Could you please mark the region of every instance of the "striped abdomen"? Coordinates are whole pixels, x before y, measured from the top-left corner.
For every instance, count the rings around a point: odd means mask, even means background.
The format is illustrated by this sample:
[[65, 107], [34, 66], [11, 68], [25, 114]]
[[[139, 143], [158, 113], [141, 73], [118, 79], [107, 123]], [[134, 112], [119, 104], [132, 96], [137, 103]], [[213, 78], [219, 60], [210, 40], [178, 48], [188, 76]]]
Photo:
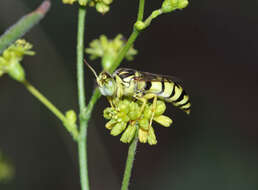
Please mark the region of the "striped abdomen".
[[189, 115], [191, 104], [189, 100], [189, 96], [184, 90], [177, 82], [173, 82], [169, 77], [150, 73], [137, 71], [133, 69], [123, 68], [119, 68], [121, 69], [116, 70], [112, 77], [117, 77], [122, 80], [123, 86], [123, 95], [132, 95], [139, 92], [145, 95], [152, 94], [156, 94], [158, 98], [170, 103], [184, 111]]
[[160, 80], [154, 81], [145, 81], [144, 90], [145, 94], [147, 94], [152, 93], [157, 95], [158, 97], [159, 98], [171, 103], [175, 106], [186, 112], [188, 115], [190, 112], [191, 104], [189, 100], [189, 96], [181, 86], [177, 83], [162, 77], [161, 76]]

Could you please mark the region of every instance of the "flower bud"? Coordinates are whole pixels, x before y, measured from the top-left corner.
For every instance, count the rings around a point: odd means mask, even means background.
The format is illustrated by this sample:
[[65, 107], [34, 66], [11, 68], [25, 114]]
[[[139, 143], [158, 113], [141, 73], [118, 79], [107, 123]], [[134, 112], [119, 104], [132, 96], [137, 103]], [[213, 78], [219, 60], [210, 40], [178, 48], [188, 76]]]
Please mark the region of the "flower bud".
[[61, 1], [65, 4], [72, 4], [76, 1], [78, 0], [63, 0]]
[[148, 118], [147, 119], [151, 118], [152, 114], [151, 106], [146, 105], [145, 109], [144, 110], [144, 118]]
[[104, 14], [109, 11], [110, 7], [109, 9], [109, 6], [101, 2], [97, 2], [99, 3], [96, 3], [96, 10], [101, 13]]
[[140, 120], [139, 123], [140, 127], [145, 130], [148, 130], [149, 128], [149, 120], [145, 118], [144, 118]]
[[88, 1], [89, 0], [78, 0], [80, 5], [82, 6], [86, 6], [86, 5]]
[[162, 4], [162, 12], [167, 13], [173, 11], [177, 9], [181, 9], [185, 8], [188, 4], [188, 1], [186, 0], [164, 0], [164, 2]]
[[142, 143], [146, 143], [148, 138], [148, 131], [144, 130], [140, 128], [139, 127], [138, 133], [138, 137], [140, 142]]
[[169, 127], [172, 123], [173, 122], [169, 117], [162, 115], [154, 117], [154, 121], [155, 121], [160, 124], [164, 126], [165, 127]]
[[114, 127], [113, 126], [118, 122], [116, 120], [112, 119], [106, 123], [105, 127], [110, 130]]
[[112, 3], [114, 1], [112, 0], [102, 0], [103, 2], [104, 3], [108, 5]]
[[126, 143], [130, 143], [134, 137], [137, 129], [138, 128], [134, 125], [129, 125], [125, 131], [122, 135], [120, 139], [121, 142]]
[[65, 115], [67, 119], [70, 123], [75, 124], [77, 119], [77, 116], [74, 110], [68, 110]]
[[180, 0], [178, 4], [178, 9], [182, 9], [188, 6], [189, 3], [188, 0]]
[[155, 134], [153, 127], [150, 127], [149, 131], [148, 140], [148, 144], [153, 145], [157, 144], [157, 142]]
[[127, 100], [122, 100], [124, 101], [120, 101], [118, 105], [118, 109], [122, 112], [126, 114], [129, 112], [129, 101]]
[[110, 107], [109, 107], [105, 109], [103, 113], [104, 118], [107, 119], [111, 119], [114, 111], [114, 109]]
[[166, 108], [166, 106], [164, 102], [165, 101], [162, 101], [158, 100], [157, 103], [155, 112], [155, 116], [161, 115], [165, 112]]
[[11, 67], [7, 70], [10, 70], [7, 72], [10, 77], [19, 82], [21, 82], [25, 81], [25, 72], [23, 68], [20, 63], [16, 62], [17, 63], [13, 63]]
[[116, 136], [120, 134], [126, 127], [127, 123], [123, 122], [120, 122], [118, 123], [113, 127], [111, 131], [111, 135]]

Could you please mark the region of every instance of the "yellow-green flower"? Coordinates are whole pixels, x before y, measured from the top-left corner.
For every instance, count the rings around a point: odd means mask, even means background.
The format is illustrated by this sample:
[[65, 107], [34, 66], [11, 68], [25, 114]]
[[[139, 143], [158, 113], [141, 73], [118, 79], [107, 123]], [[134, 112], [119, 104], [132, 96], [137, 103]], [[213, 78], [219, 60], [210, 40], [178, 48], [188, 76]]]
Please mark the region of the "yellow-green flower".
[[[105, 118], [109, 120], [106, 124], [106, 128], [110, 130], [111, 135], [116, 136], [122, 133], [120, 141], [124, 143], [130, 143], [137, 133], [138, 138], [141, 143], [147, 143], [151, 145], [157, 144], [155, 133], [153, 128], [150, 124], [151, 116], [152, 118], [153, 108], [150, 103], [147, 104], [141, 114], [141, 110], [142, 102], [138, 101], [134, 101], [133, 99], [129, 98], [125, 98], [123, 99], [115, 99], [111, 102], [113, 102], [113, 107], [109, 107], [105, 109], [103, 114]], [[168, 127], [172, 124], [172, 121], [169, 117], [162, 115], [166, 110], [166, 106], [164, 102], [158, 99], [154, 115], [153, 121], [155, 121], [161, 125]]]
[[114, 0], [92, 0], [91, 2], [90, 0], [89, 6], [95, 7], [97, 11], [98, 12], [102, 14], [103, 14], [107, 13], [110, 9], [110, 6], [113, 1]]
[[186, 7], [187, 7], [188, 3], [189, 4], [188, 0], [164, 0], [164, 2], [162, 4], [162, 8], [161, 8], [164, 13], [167, 13], [173, 11], [177, 9], [182, 9]]
[[32, 45], [24, 40], [22, 39], [20, 39], [18, 40], [3, 52], [2, 56], [0, 56], [0, 76], [1, 76], [5, 73], [7, 73], [9, 76], [18, 81], [21, 82], [25, 80], [25, 72], [23, 68], [20, 63], [23, 58], [24, 55], [33, 55], [36, 53], [33, 51], [31, 51], [32, 47]]
[[89, 0], [63, 0], [61, 1], [65, 4], [72, 4], [77, 1], [81, 6], [86, 6], [88, 1]]
[[[101, 35], [99, 38], [92, 41], [89, 48], [86, 48], [86, 53], [90, 54], [90, 59], [93, 60], [98, 58], [102, 58], [102, 65], [105, 70], [109, 70], [117, 56], [120, 51], [125, 44], [125, 41], [122, 35], [120, 34], [119, 34], [113, 39], [108, 39], [105, 35]], [[137, 49], [136, 51], [132, 46], [127, 53], [125, 57], [127, 60], [131, 61], [137, 53]]]

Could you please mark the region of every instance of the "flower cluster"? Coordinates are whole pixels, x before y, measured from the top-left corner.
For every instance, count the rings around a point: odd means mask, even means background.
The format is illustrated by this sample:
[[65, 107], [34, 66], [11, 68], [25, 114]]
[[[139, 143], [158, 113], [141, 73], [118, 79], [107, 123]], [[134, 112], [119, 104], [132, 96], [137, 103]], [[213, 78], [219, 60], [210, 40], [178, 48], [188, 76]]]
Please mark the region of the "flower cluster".
[[173, 11], [177, 9], [182, 9], [186, 7], [187, 7], [188, 3], [189, 4], [188, 0], [164, 0], [164, 2], [162, 4], [162, 10], [165, 14], [166, 13]]
[[116, 136], [123, 133], [120, 139], [123, 143], [130, 143], [135, 136], [137, 135], [141, 143], [147, 143], [151, 145], [157, 144], [155, 133], [153, 128], [150, 124], [150, 120], [154, 111], [154, 115], [153, 120], [165, 127], [169, 127], [172, 123], [172, 120], [168, 117], [163, 115], [166, 109], [166, 106], [164, 102], [160, 100], [157, 101], [156, 109], [154, 110], [152, 104], [147, 103], [143, 111], [141, 113], [141, 108], [142, 102], [138, 101], [133, 101], [133, 99], [125, 98], [123, 99], [117, 99], [113, 101], [113, 107], [109, 107], [104, 110], [104, 118], [110, 120], [106, 123], [105, 127], [110, 130], [111, 135]]
[[63, 0], [61, 1], [65, 4], [72, 4], [77, 1], [78, 1], [78, 3], [82, 6], [86, 6], [86, 5], [88, 1], [89, 0]]
[[23, 39], [19, 39], [21, 40], [18, 40], [3, 52], [2, 56], [0, 56], [0, 76], [1, 76], [6, 73], [11, 77], [16, 80], [20, 82], [24, 81], [25, 79], [25, 72], [23, 68], [20, 63], [20, 62], [23, 58], [24, 55], [32, 55], [36, 54], [32, 51], [31, 52], [32, 45], [24, 40]]
[[95, 7], [98, 12], [104, 14], [110, 10], [110, 4], [114, 1], [112, 0], [92, 0], [91, 2], [90, 0], [89, 6]]
[[[87, 48], [86, 49], [86, 53], [90, 54], [90, 59], [93, 60], [98, 58], [102, 58], [102, 66], [105, 70], [109, 70], [120, 51], [125, 44], [125, 41], [122, 35], [120, 34], [119, 34], [113, 39], [108, 39], [105, 35], [101, 35], [99, 38], [92, 41], [89, 46], [91, 47]], [[131, 61], [137, 53], [137, 49], [136, 51], [133, 47], [131, 48], [130, 48], [125, 57], [127, 60]]]
[[63, 0], [61, 1], [65, 4], [72, 4], [76, 2], [77, 2], [82, 6], [86, 6], [87, 4], [92, 7], [95, 7], [97, 11], [98, 12], [102, 14], [103, 14], [107, 13], [110, 9], [110, 6], [113, 1], [114, 0]]

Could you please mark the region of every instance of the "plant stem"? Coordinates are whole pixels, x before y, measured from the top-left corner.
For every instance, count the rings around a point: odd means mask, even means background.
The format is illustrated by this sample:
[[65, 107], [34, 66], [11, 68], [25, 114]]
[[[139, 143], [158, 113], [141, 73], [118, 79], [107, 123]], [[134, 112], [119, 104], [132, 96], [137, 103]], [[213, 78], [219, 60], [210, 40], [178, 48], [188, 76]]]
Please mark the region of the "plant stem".
[[[85, 99], [84, 78], [84, 67], [83, 63], [84, 43], [84, 30], [85, 26], [86, 8], [81, 6], [79, 7], [78, 16], [78, 23], [77, 44], [77, 75], [78, 95], [78, 99], [79, 105], [80, 115], [85, 111], [86, 107]], [[88, 168], [87, 165], [87, 146], [86, 142], [87, 134], [87, 130], [88, 122], [80, 116], [80, 132], [78, 140], [79, 165], [80, 167], [80, 175], [81, 189], [84, 190], [89, 190]]]
[[[78, 136], [78, 133], [76, 126], [69, 126], [68, 123], [69, 123], [66, 118], [61, 111], [57, 108], [42, 94], [32, 85], [27, 81], [23, 81], [22, 83], [31, 94], [36, 98], [52, 112], [58, 119], [62, 121], [62, 122], [66, 128], [72, 135], [74, 138], [75, 140]], [[71, 129], [71, 127], [75, 127], [76, 129]]]
[[[129, 49], [131, 48], [134, 42], [140, 33], [141, 32], [134, 27], [133, 31], [124, 47], [122, 49], [117, 57], [114, 62], [111, 68], [111, 72], [112, 72], [119, 66], [121, 62], [124, 58]], [[142, 21], [144, 13], [144, 10], [145, 0], [139, 0], [139, 5], [138, 12], [137, 21]]]
[[128, 190], [129, 183], [131, 175], [131, 173], [133, 165], [134, 159], [136, 152], [137, 145], [138, 141], [138, 139], [137, 135], [136, 135], [133, 141], [130, 145], [129, 148], [128, 153], [124, 175], [122, 183], [121, 190]]
[[143, 20], [144, 12], [144, 10], [145, 0], [139, 0], [139, 5], [138, 12], [137, 21], [139, 21]]
[[44, 17], [46, 13], [49, 9], [51, 4], [49, 0], [46, 0], [41, 3], [41, 4], [37, 9], [30, 13], [24, 16], [12, 26], [1, 36], [0, 37], [0, 53], [16, 40], [21, 37], [27, 32], [34, 26]]

